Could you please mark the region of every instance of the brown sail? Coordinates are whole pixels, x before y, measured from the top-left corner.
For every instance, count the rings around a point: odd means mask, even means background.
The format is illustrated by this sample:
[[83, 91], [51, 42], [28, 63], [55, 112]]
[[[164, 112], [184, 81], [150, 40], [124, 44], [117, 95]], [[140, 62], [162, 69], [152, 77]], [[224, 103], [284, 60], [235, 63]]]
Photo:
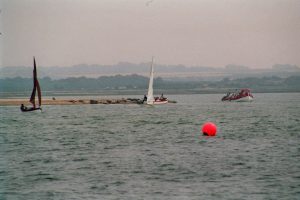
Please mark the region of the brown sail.
[[37, 77], [36, 63], [35, 58], [34, 56], [34, 61], [33, 78], [33, 88], [32, 93], [30, 98], [30, 102], [32, 103], [34, 108], [36, 108], [35, 98], [36, 94], [36, 90], [38, 94], [38, 104], [40, 108], [41, 104], [41, 91], [40, 87]]

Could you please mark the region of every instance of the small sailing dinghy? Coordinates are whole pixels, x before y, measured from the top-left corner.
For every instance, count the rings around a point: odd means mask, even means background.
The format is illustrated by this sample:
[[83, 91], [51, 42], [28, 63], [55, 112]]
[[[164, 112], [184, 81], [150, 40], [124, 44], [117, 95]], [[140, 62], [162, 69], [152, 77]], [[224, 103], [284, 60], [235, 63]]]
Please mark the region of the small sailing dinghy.
[[[41, 91], [38, 79], [37, 78], [36, 63], [35, 58], [34, 56], [34, 61], [33, 78], [33, 88], [29, 102], [32, 104], [32, 107], [27, 108], [29, 107], [24, 106], [22, 103], [20, 108], [22, 112], [26, 112], [38, 110], [42, 110], [41, 107]], [[37, 92], [38, 102], [37, 100], [38, 105], [37, 107], [36, 103], [36, 94]]]
[[163, 96], [163, 94], [159, 97], [154, 97], [153, 94], [153, 84], [154, 72], [153, 65], [154, 59], [152, 56], [152, 61], [150, 71], [150, 77], [148, 89], [148, 93], [147, 96], [144, 97], [144, 103], [145, 101], [147, 105], [155, 105], [164, 104], [168, 103], [168, 99], [167, 98]]

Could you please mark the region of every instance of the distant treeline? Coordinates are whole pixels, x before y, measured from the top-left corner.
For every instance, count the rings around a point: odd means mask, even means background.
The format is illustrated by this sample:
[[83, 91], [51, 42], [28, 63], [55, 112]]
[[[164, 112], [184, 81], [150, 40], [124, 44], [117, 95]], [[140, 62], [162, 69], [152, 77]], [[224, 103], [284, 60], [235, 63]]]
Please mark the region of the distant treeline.
[[[246, 66], [230, 64], [223, 67], [190, 66], [180, 65], [161, 65], [157, 63], [155, 65], [155, 74], [164, 78], [173, 79], [190, 80], [190, 78], [196, 80], [218, 81], [225, 77], [229, 77], [232, 79], [250, 77], [256, 77], [273, 76], [284, 77], [300, 75], [300, 69], [297, 65], [283, 64], [275, 64], [272, 68], [258, 69], [253, 69]], [[89, 65], [83, 64], [72, 66], [65, 66], [67, 67], [59, 66], [44, 67], [38, 65], [38, 77], [50, 77], [54, 79], [61, 79], [71, 77], [76, 77], [83, 76], [91, 78], [96, 78], [102, 76], [113, 76], [119, 74], [123, 75], [138, 74], [142, 76], [148, 76], [151, 63], [143, 63], [137, 64], [125, 62], [121, 62], [113, 65]], [[1, 67], [0, 65], [0, 78], [13, 78], [15, 77], [32, 78], [32, 66], [27, 67], [17, 66]]]
[[[159, 78], [154, 79], [154, 89], [157, 91], [163, 91], [166, 93], [187, 93], [224, 92], [230, 89], [241, 88], [249, 88], [256, 92], [300, 92], [300, 76], [293, 76], [286, 78], [282, 78], [274, 76], [270, 77], [256, 78], [252, 77], [232, 80], [228, 78], [218, 81], [170, 81]], [[72, 78], [68, 78], [56, 80], [46, 77], [39, 79], [41, 87], [43, 92], [49, 91], [54, 92], [96, 92], [105, 90], [116, 91], [126, 90], [130, 91], [141, 90], [147, 90], [149, 78], [138, 75], [117, 75], [115, 76], [105, 76], [97, 78], [88, 78], [84, 77]], [[30, 92], [34, 83], [31, 78], [25, 78], [18, 77], [12, 78], [0, 79], [0, 93], [15, 93], [19, 92], [26, 93]]]

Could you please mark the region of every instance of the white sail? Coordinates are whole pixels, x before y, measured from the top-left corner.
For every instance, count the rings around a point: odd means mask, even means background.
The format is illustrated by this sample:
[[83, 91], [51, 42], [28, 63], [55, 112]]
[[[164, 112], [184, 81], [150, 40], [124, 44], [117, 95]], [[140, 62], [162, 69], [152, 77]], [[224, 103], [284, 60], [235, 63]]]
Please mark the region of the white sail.
[[149, 84], [147, 98], [147, 104], [152, 104], [150, 105], [154, 104], [153, 89], [153, 78], [154, 74], [153, 65], [154, 59], [152, 56], [152, 60], [150, 72]]

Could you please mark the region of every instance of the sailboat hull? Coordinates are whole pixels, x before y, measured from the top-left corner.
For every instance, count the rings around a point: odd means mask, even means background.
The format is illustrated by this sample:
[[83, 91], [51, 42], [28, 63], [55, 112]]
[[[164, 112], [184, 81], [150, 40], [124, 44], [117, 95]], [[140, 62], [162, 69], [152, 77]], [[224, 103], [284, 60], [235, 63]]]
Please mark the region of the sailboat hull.
[[29, 112], [38, 110], [42, 111], [42, 109], [40, 108], [36, 108], [30, 107], [32, 108], [28, 108], [22, 109], [21, 107], [21, 111], [24, 112]]
[[158, 101], [154, 101], [153, 104], [155, 105], [159, 105], [168, 103], [168, 100], [161, 100], [163, 101], [159, 100]]
[[145, 103], [148, 105], [156, 105], [167, 104], [168, 103], [168, 99], [159, 100], [161, 99], [156, 99], [156, 100], [148, 102]]

